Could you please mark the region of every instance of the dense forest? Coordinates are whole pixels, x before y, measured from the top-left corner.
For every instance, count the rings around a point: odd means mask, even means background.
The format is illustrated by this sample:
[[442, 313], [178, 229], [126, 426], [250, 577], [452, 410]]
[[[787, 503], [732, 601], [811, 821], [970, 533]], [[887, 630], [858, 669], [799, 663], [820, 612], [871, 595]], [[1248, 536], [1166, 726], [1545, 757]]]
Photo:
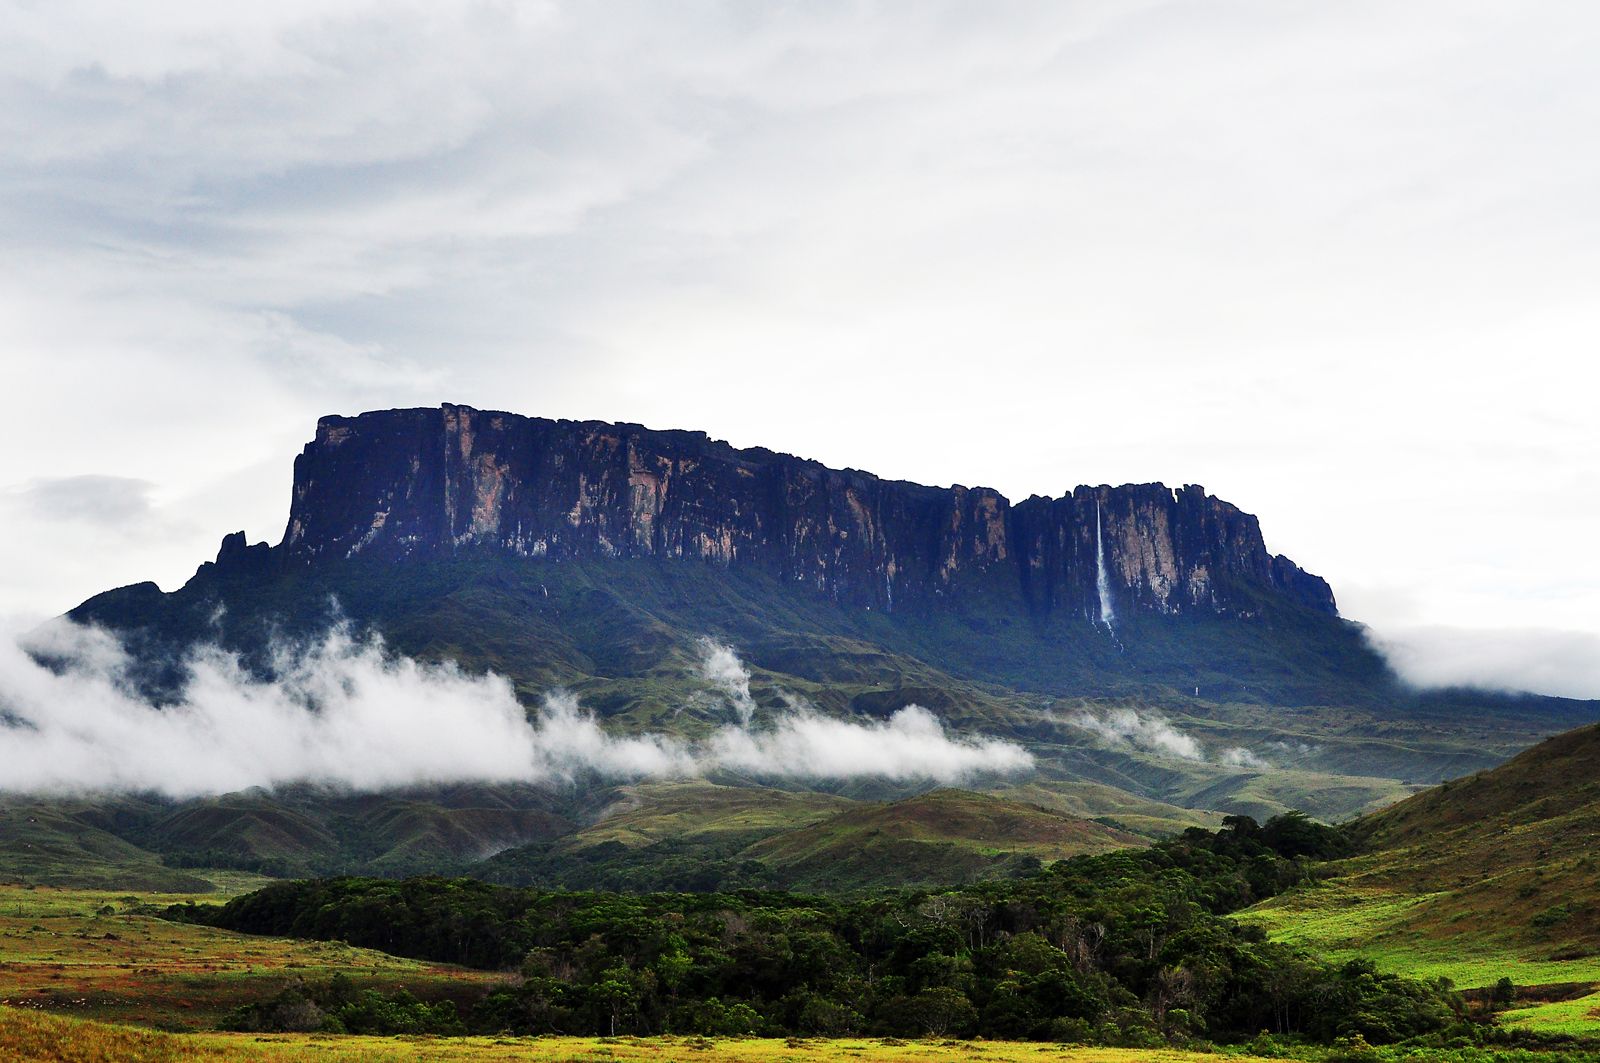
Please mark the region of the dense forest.
[[1315, 875], [1317, 862], [1349, 851], [1342, 832], [1291, 813], [1262, 825], [1237, 816], [1215, 833], [1195, 829], [1148, 849], [1065, 860], [1018, 878], [953, 889], [834, 899], [756, 890], [697, 894], [547, 892], [441, 878], [394, 880], [344, 878], [276, 884], [220, 906], [183, 905], [167, 915], [251, 933], [343, 941], [406, 956], [517, 973], [460, 1016], [452, 1007], [359, 993], [347, 983], [297, 987], [234, 1017], [241, 1028], [304, 1027], [452, 1032], [465, 1029], [519, 1032], [961, 1036], [1132, 1044], [1244, 1039], [1264, 1031], [1326, 1042], [1346, 1036], [1386, 1043], [1444, 1030], [1462, 1021], [1462, 1003], [1447, 983], [1423, 983], [1380, 973], [1364, 961], [1332, 966], [1275, 943], [1223, 916]]

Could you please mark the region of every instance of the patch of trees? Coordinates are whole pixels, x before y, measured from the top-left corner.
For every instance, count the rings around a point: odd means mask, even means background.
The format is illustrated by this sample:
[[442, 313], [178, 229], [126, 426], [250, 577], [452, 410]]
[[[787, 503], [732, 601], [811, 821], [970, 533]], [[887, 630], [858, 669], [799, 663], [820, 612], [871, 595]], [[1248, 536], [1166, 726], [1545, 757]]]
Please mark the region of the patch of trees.
[[417, 1034], [449, 1035], [466, 1033], [453, 1001], [422, 1002], [403, 989], [387, 995], [372, 989], [360, 989], [345, 975], [338, 974], [323, 982], [298, 981], [285, 987], [273, 998], [237, 1008], [221, 1023], [224, 1029], [249, 1032], [317, 1032], [382, 1035]]
[[460, 879], [422, 878], [400, 881], [348, 878], [276, 884], [221, 906], [179, 906], [169, 915], [246, 932], [349, 942], [405, 956], [517, 972], [518, 978], [488, 993], [464, 1019], [467, 1029], [582, 1034], [648, 1033], [982, 1037], [1152, 1045], [1174, 1041], [1244, 1039], [1264, 1030], [1325, 1041], [1357, 1037], [1380, 1044], [1438, 1031], [1460, 1021], [1461, 1003], [1447, 986], [1384, 975], [1363, 961], [1328, 965], [1224, 917], [1314, 875], [1316, 859], [1348, 851], [1341, 832], [1293, 815], [1262, 824], [1237, 816], [1216, 833], [1196, 829], [1149, 849], [1064, 860], [1022, 878], [941, 891], [898, 892], [848, 900], [751, 889], [719, 893], [642, 895], [515, 889]]

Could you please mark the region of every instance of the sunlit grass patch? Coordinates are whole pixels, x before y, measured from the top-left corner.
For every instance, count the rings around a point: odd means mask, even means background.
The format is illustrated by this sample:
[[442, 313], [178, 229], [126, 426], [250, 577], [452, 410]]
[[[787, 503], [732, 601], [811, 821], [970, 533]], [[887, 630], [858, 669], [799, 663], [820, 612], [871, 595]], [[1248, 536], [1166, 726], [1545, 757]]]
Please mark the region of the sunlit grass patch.
[[1490, 911], [1469, 919], [1459, 917], [1445, 926], [1454, 933], [1442, 933], [1438, 920], [1430, 918], [1430, 907], [1448, 893], [1415, 893], [1357, 882], [1337, 881], [1292, 891], [1237, 914], [1236, 919], [1263, 928], [1273, 940], [1303, 948], [1333, 961], [1368, 958], [1384, 970], [1422, 979], [1448, 978], [1460, 988], [1484, 988], [1507, 976], [1517, 985], [1541, 985], [1572, 982], [1600, 982], [1600, 955], [1555, 959], [1515, 937]]
[[1540, 1004], [1511, 1010], [1502, 1014], [1501, 1020], [1504, 1025], [1531, 1029], [1540, 1032], [1592, 1037], [1600, 1036], [1600, 992], [1571, 1000]]
[[[401, 1063], [420, 1059], [436, 1063], [577, 1063], [661, 1063], [688, 1059], [708, 1063], [825, 1063], [832, 1060], [860, 1060], [866, 1063], [981, 1060], [991, 1063], [1197, 1063], [1222, 1057], [1175, 1050], [1076, 1048], [1046, 1043], [938, 1041], [901, 1041], [893, 1039], [781, 1039], [638, 1037], [600, 1038], [552, 1037], [524, 1038], [500, 1037], [357, 1037], [321, 1035], [171, 1034], [0, 1008], [0, 1059], [56, 1059], [69, 1063], [110, 1060], [120, 1063], [187, 1063], [191, 1061], [242, 1060], [266, 1063]], [[1245, 1063], [1255, 1057], [1230, 1056]]]
[[[181, 895], [0, 885], [0, 1005], [180, 1029], [213, 1028], [230, 1009], [274, 994], [294, 977], [319, 978], [341, 971], [366, 987], [387, 991], [403, 986], [420, 996], [468, 991], [498, 979], [494, 974], [405, 959], [336, 942], [313, 942], [248, 936], [214, 928], [170, 922], [152, 915], [150, 910], [189, 899], [217, 900], [217, 893], [197, 898]], [[251, 888], [256, 882], [242, 879], [234, 887]]]

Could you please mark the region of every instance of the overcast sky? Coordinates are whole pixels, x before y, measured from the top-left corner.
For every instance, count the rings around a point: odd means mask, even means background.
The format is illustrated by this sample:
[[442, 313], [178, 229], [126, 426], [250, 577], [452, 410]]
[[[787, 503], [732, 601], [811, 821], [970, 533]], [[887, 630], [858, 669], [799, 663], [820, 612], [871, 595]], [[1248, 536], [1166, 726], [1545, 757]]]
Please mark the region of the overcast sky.
[[1600, 6], [1577, 2], [1147, 2], [904, 4], [169, 3], [0, 2], [0, 377], [7, 399], [0, 449], [0, 613], [51, 615], [106, 587], [152, 578], [172, 589], [235, 528], [276, 543], [286, 521], [292, 460], [320, 414], [452, 401], [531, 414], [680, 426], [920, 482], [993, 485], [1015, 498], [1101, 482], [1197, 483], [1259, 515], [1270, 546], [1331, 580], [1346, 615], [1372, 624], [1416, 674], [1600, 696], [1600, 194]]

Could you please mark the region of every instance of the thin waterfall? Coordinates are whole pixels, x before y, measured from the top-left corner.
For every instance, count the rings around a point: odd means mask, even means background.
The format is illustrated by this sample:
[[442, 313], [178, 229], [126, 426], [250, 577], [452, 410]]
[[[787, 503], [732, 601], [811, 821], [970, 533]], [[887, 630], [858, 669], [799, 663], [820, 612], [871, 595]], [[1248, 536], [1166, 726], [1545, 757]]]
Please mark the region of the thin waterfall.
[[1100, 620], [1108, 629], [1112, 629], [1116, 619], [1110, 593], [1110, 583], [1105, 558], [1103, 539], [1100, 501], [1096, 500], [1096, 536], [1097, 586], [1100, 609]]

